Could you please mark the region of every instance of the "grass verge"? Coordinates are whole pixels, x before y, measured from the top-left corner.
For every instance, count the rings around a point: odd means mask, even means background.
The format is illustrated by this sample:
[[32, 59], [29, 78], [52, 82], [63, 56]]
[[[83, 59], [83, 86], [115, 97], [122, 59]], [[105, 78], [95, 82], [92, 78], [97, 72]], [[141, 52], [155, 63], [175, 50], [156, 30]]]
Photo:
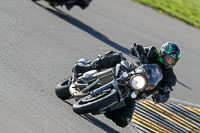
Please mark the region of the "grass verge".
[[200, 0], [132, 0], [145, 4], [143, 5], [147, 5], [156, 9], [159, 10], [160, 13], [164, 12], [165, 13], [178, 18], [184, 21], [189, 24], [194, 26], [200, 28]]

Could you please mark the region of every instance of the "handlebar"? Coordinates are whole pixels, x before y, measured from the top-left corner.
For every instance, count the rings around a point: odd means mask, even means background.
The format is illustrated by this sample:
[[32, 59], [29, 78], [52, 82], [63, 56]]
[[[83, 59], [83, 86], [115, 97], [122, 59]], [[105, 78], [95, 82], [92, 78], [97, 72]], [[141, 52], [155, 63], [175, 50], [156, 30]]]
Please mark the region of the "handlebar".
[[135, 42], [133, 45], [133, 49], [134, 49], [136, 53], [136, 57], [139, 59], [139, 63], [142, 64], [147, 64], [148, 63], [148, 59], [147, 58], [143, 53], [139, 53], [137, 49], [135, 48], [137, 45]]

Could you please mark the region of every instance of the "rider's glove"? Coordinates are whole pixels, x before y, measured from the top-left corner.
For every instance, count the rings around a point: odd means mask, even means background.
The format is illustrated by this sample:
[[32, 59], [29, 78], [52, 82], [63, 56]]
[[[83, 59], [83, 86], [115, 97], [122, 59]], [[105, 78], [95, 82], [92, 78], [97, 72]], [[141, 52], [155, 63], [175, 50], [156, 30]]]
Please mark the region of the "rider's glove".
[[169, 99], [170, 95], [169, 95], [171, 91], [170, 87], [166, 86], [161, 88], [160, 87], [159, 92], [152, 96], [153, 101], [156, 103], [163, 103], [167, 101]]
[[[131, 45], [130, 51], [131, 51], [131, 53], [133, 56], [137, 56], [137, 52], [138, 52], [139, 55], [144, 54], [145, 53], [145, 51], [142, 45], [140, 45], [135, 43]], [[136, 52], [136, 51], [138, 51]]]

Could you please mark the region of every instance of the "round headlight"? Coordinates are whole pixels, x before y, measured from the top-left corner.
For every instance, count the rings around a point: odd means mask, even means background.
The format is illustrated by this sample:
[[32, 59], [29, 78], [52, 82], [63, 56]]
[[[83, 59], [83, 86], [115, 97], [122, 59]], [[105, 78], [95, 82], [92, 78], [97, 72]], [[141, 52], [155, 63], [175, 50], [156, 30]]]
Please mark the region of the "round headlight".
[[147, 83], [146, 78], [144, 76], [140, 75], [135, 75], [137, 76], [132, 77], [130, 81], [131, 85], [131, 87], [137, 90], [139, 90], [144, 89]]

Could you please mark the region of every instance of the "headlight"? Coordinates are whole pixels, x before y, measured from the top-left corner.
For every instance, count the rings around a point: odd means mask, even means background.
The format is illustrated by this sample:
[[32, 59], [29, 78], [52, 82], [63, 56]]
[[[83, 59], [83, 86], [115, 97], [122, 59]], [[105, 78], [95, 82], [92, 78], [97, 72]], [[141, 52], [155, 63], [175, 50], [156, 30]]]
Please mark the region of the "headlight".
[[144, 89], [147, 83], [147, 82], [146, 78], [142, 75], [137, 75], [133, 76], [130, 80], [130, 83], [132, 88], [137, 90], [141, 90]]

